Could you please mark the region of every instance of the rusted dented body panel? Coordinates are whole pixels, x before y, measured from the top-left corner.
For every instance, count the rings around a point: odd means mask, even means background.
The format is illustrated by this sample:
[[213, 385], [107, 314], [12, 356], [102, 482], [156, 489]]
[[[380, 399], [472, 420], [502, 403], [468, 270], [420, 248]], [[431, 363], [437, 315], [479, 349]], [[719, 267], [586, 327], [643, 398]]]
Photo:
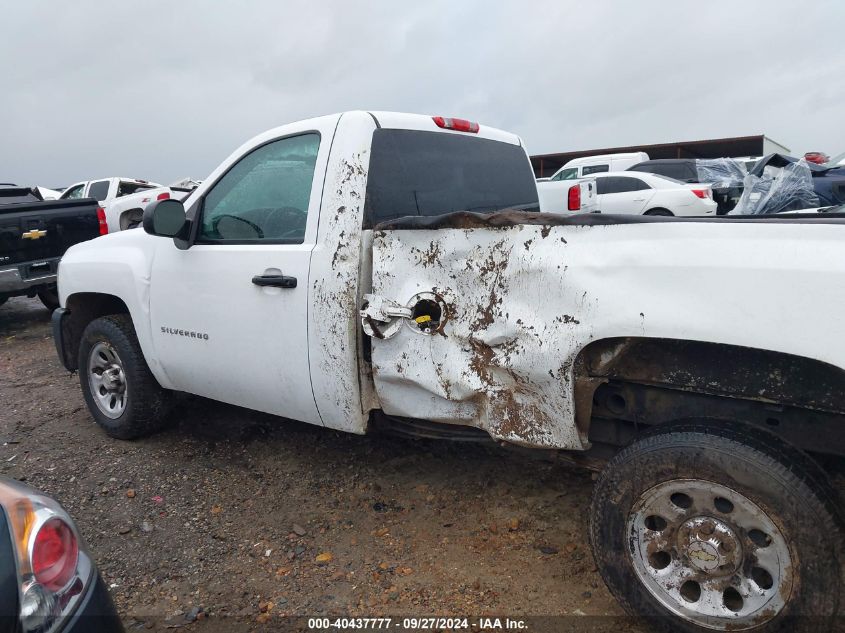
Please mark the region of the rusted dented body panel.
[[[479, 426], [497, 438], [531, 445], [580, 449], [585, 447], [572, 422], [574, 417], [569, 351], [586, 332], [591, 311], [590, 300], [565, 284], [565, 259], [560, 256], [565, 241], [545, 225], [519, 225], [503, 228], [396, 231], [376, 231], [373, 248], [373, 293], [404, 303], [419, 292], [430, 291], [442, 297], [448, 308], [442, 332], [430, 335], [418, 334], [408, 325], [393, 339], [373, 341], [373, 365], [381, 404], [385, 413]], [[559, 310], [564, 304], [578, 310], [579, 317]], [[545, 300], [552, 296], [560, 298], [560, 302]]]
[[369, 157], [369, 143], [375, 124], [372, 117], [362, 112], [344, 114], [340, 119], [329, 161], [323, 195], [317, 244], [311, 255], [311, 288], [308, 324], [309, 358], [314, 396], [323, 424], [328, 427], [355, 433], [365, 433], [367, 417], [361, 403], [372, 402], [372, 384], [360, 362], [359, 340], [360, 326], [355, 316], [359, 293], [359, 283], [363, 284], [362, 292], [367, 290], [369, 279], [359, 280], [359, 273], [368, 268], [362, 265], [362, 218]]
[[429, 336], [414, 330], [409, 320], [392, 339], [373, 339], [373, 371], [381, 406], [387, 414], [476, 426], [497, 438], [528, 445], [574, 449], [586, 449], [584, 429], [576, 426], [576, 409], [589, 410], [589, 401], [576, 398], [576, 381], [589, 390], [599, 385], [585, 368], [575, 371], [579, 351], [592, 342], [617, 337], [692, 340], [747, 347], [803, 356], [841, 368], [845, 366], [845, 324], [836, 316], [845, 313], [845, 291], [840, 281], [845, 271], [845, 253], [841, 247], [845, 225], [804, 223], [654, 222], [611, 223], [606, 217], [588, 222], [523, 214], [508, 213], [481, 219], [471, 214], [458, 214], [445, 220], [398, 222], [376, 228], [373, 243], [373, 293], [404, 305], [420, 291], [441, 295], [449, 311], [441, 331]]

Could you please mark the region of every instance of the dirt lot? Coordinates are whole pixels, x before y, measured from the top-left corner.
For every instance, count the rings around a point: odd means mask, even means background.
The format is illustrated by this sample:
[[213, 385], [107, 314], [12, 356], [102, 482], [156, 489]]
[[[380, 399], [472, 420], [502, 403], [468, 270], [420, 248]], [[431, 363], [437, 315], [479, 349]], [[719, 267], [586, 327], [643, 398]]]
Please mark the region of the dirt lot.
[[352, 436], [291, 422], [200, 399], [189, 398], [176, 410], [172, 429], [138, 442], [112, 441], [97, 428], [84, 407], [77, 379], [59, 367], [49, 330], [49, 315], [37, 300], [12, 299], [0, 311], [0, 474], [26, 481], [59, 499], [75, 518], [121, 611], [132, 628], [180, 623], [200, 610], [209, 616], [237, 615], [252, 623], [283, 615], [560, 615], [621, 615], [595, 570], [586, 539], [586, 523], [591, 485], [591, 473], [505, 451], [472, 445]]

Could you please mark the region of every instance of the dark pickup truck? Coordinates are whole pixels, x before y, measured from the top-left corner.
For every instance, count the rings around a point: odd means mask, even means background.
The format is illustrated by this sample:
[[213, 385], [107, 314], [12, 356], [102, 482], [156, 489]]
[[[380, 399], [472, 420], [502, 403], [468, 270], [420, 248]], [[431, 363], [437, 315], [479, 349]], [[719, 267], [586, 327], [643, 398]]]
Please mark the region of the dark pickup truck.
[[0, 188], [0, 306], [13, 296], [38, 296], [47, 309], [54, 310], [59, 304], [56, 288], [56, 277], [59, 259], [71, 245], [99, 236], [102, 232], [97, 201], [92, 199], [60, 200], [43, 200], [37, 190], [3, 184]]

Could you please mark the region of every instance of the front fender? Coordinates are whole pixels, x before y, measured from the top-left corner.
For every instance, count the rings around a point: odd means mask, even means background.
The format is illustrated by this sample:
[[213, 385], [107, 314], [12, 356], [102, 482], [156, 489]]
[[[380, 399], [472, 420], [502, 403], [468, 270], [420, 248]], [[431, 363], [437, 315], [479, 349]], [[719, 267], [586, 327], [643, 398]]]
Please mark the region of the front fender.
[[68, 308], [68, 298], [81, 293], [93, 293], [116, 297], [126, 305], [144, 356], [153, 374], [163, 387], [168, 388], [171, 384], [157, 359], [154, 347], [150, 323], [150, 283], [152, 264], [159, 241], [164, 239], [135, 230], [109, 234], [74, 246], [66, 252], [59, 266], [58, 284], [61, 307]]

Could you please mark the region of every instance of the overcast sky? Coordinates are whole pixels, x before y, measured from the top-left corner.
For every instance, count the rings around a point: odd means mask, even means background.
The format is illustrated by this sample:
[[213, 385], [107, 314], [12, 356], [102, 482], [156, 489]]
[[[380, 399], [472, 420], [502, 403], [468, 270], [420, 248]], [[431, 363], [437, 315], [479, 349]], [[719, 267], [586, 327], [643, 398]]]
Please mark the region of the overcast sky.
[[80, 180], [120, 175], [169, 182], [183, 176], [203, 178], [240, 143], [263, 130], [299, 119], [349, 109], [398, 110], [469, 118], [523, 135], [530, 153], [538, 153], [764, 133], [799, 154], [812, 149], [835, 154], [845, 151], [845, 48], [841, 40], [845, 1], [680, 1], [529, 2], [429, 0], [422, 2], [299, 2], [279, 0], [227, 2], [101, 0], [65, 2], [5, 0], [0, 23], [0, 181], [59, 187]]

